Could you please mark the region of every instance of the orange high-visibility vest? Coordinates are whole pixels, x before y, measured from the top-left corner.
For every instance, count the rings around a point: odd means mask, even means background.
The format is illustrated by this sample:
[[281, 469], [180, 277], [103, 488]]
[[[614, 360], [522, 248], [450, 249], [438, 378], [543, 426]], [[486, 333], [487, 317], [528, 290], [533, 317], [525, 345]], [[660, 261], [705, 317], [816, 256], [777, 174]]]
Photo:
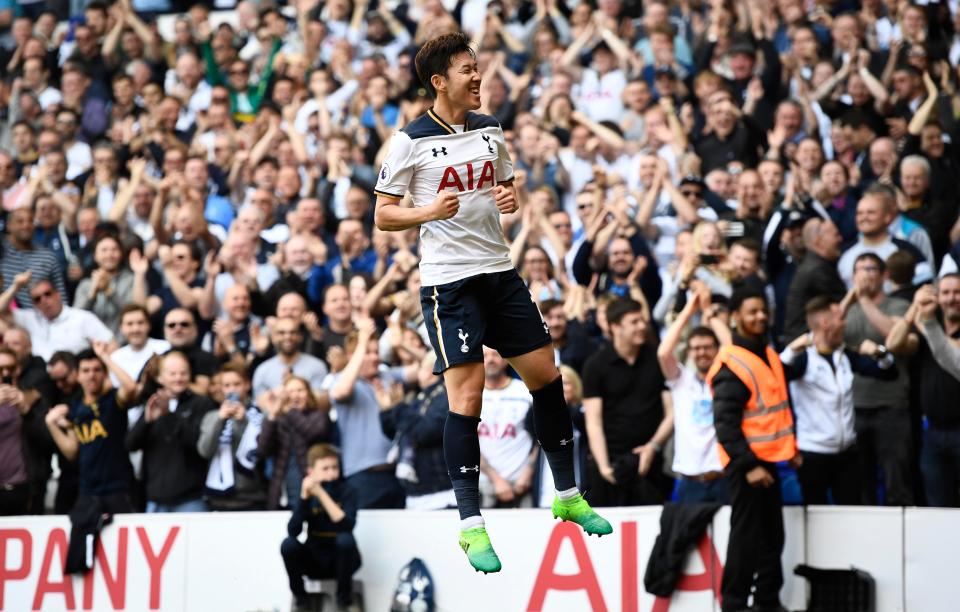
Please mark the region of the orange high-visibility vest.
[[[797, 451], [793, 417], [790, 408], [787, 384], [780, 359], [771, 347], [766, 346], [766, 354], [769, 365], [748, 349], [733, 344], [721, 348], [707, 376], [707, 381], [712, 387], [714, 377], [724, 364], [744, 383], [752, 395], [744, 408], [742, 419], [742, 431], [752, 451], [758, 459], [768, 462], [791, 460]], [[731, 460], [722, 445], [718, 444], [721, 463], [725, 468]]]

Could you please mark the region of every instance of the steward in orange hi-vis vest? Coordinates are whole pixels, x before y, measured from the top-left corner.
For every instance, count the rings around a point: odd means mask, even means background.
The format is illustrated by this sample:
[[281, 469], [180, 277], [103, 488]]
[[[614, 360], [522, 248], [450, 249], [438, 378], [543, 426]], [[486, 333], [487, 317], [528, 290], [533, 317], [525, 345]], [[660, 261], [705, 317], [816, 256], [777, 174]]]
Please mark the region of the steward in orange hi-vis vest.
[[[714, 377], [723, 365], [727, 366], [751, 392], [750, 398], [744, 408], [742, 426], [744, 437], [758, 460], [774, 463], [792, 459], [797, 452], [793, 418], [790, 408], [787, 384], [780, 359], [772, 348], [766, 347], [767, 363], [748, 349], [735, 345], [728, 345], [721, 349], [707, 376], [707, 382], [712, 386]], [[725, 468], [730, 462], [730, 458], [722, 445], [718, 444], [721, 463]]]

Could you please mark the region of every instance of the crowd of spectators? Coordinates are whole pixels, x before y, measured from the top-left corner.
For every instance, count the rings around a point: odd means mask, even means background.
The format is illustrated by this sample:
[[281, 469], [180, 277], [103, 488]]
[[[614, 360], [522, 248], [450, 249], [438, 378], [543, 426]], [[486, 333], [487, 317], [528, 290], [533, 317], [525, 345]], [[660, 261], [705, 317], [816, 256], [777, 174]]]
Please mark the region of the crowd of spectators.
[[[316, 443], [334, 443], [356, 508], [446, 508], [455, 503], [443, 460], [442, 433], [448, 405], [421, 314], [417, 231], [383, 232], [373, 225], [373, 189], [389, 137], [432, 104], [412, 66], [417, 47], [439, 33], [463, 30], [474, 39], [482, 82], [482, 112], [496, 117], [507, 136], [521, 209], [501, 219], [515, 263], [549, 327], [577, 432], [578, 479], [594, 506], [725, 498], [706, 376], [718, 348], [730, 340], [728, 298], [740, 286], [766, 294], [775, 345], [787, 370], [803, 463], [788, 501], [960, 506], [960, 224], [958, 220], [960, 7], [945, 0], [596, 0], [319, 0], [183, 3], [178, 0], [0, 1], [0, 274], [0, 514], [68, 512], [78, 497], [96, 499], [106, 510], [191, 511], [289, 508], [317, 486], [307, 452]], [[493, 507], [540, 506], [554, 494], [532, 431], [529, 396], [497, 353], [487, 350], [481, 445], [484, 502]]]

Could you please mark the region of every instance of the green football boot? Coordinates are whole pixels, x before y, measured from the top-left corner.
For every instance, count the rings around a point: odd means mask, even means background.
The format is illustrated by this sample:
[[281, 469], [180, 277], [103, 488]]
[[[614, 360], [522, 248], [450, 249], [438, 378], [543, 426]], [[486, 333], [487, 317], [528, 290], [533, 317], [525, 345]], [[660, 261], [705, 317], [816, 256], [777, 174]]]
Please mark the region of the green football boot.
[[466, 554], [470, 563], [477, 572], [490, 573], [499, 572], [502, 564], [493, 548], [485, 527], [481, 526], [461, 531], [459, 540], [459, 544]]
[[585, 533], [599, 537], [612, 533], [612, 526], [608, 521], [597, 514], [590, 506], [580, 493], [565, 501], [556, 496], [552, 505], [552, 513], [554, 518], [559, 518], [565, 521], [570, 521], [580, 525]]

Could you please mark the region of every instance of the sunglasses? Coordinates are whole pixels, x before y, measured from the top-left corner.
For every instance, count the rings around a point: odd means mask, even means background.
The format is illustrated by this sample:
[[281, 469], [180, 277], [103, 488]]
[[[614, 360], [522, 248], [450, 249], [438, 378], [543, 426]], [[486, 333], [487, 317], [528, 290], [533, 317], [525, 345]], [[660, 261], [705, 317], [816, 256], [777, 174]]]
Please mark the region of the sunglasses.
[[166, 329], [177, 329], [175, 328], [187, 329], [193, 326], [192, 322], [182, 321], [172, 321], [165, 324]]

